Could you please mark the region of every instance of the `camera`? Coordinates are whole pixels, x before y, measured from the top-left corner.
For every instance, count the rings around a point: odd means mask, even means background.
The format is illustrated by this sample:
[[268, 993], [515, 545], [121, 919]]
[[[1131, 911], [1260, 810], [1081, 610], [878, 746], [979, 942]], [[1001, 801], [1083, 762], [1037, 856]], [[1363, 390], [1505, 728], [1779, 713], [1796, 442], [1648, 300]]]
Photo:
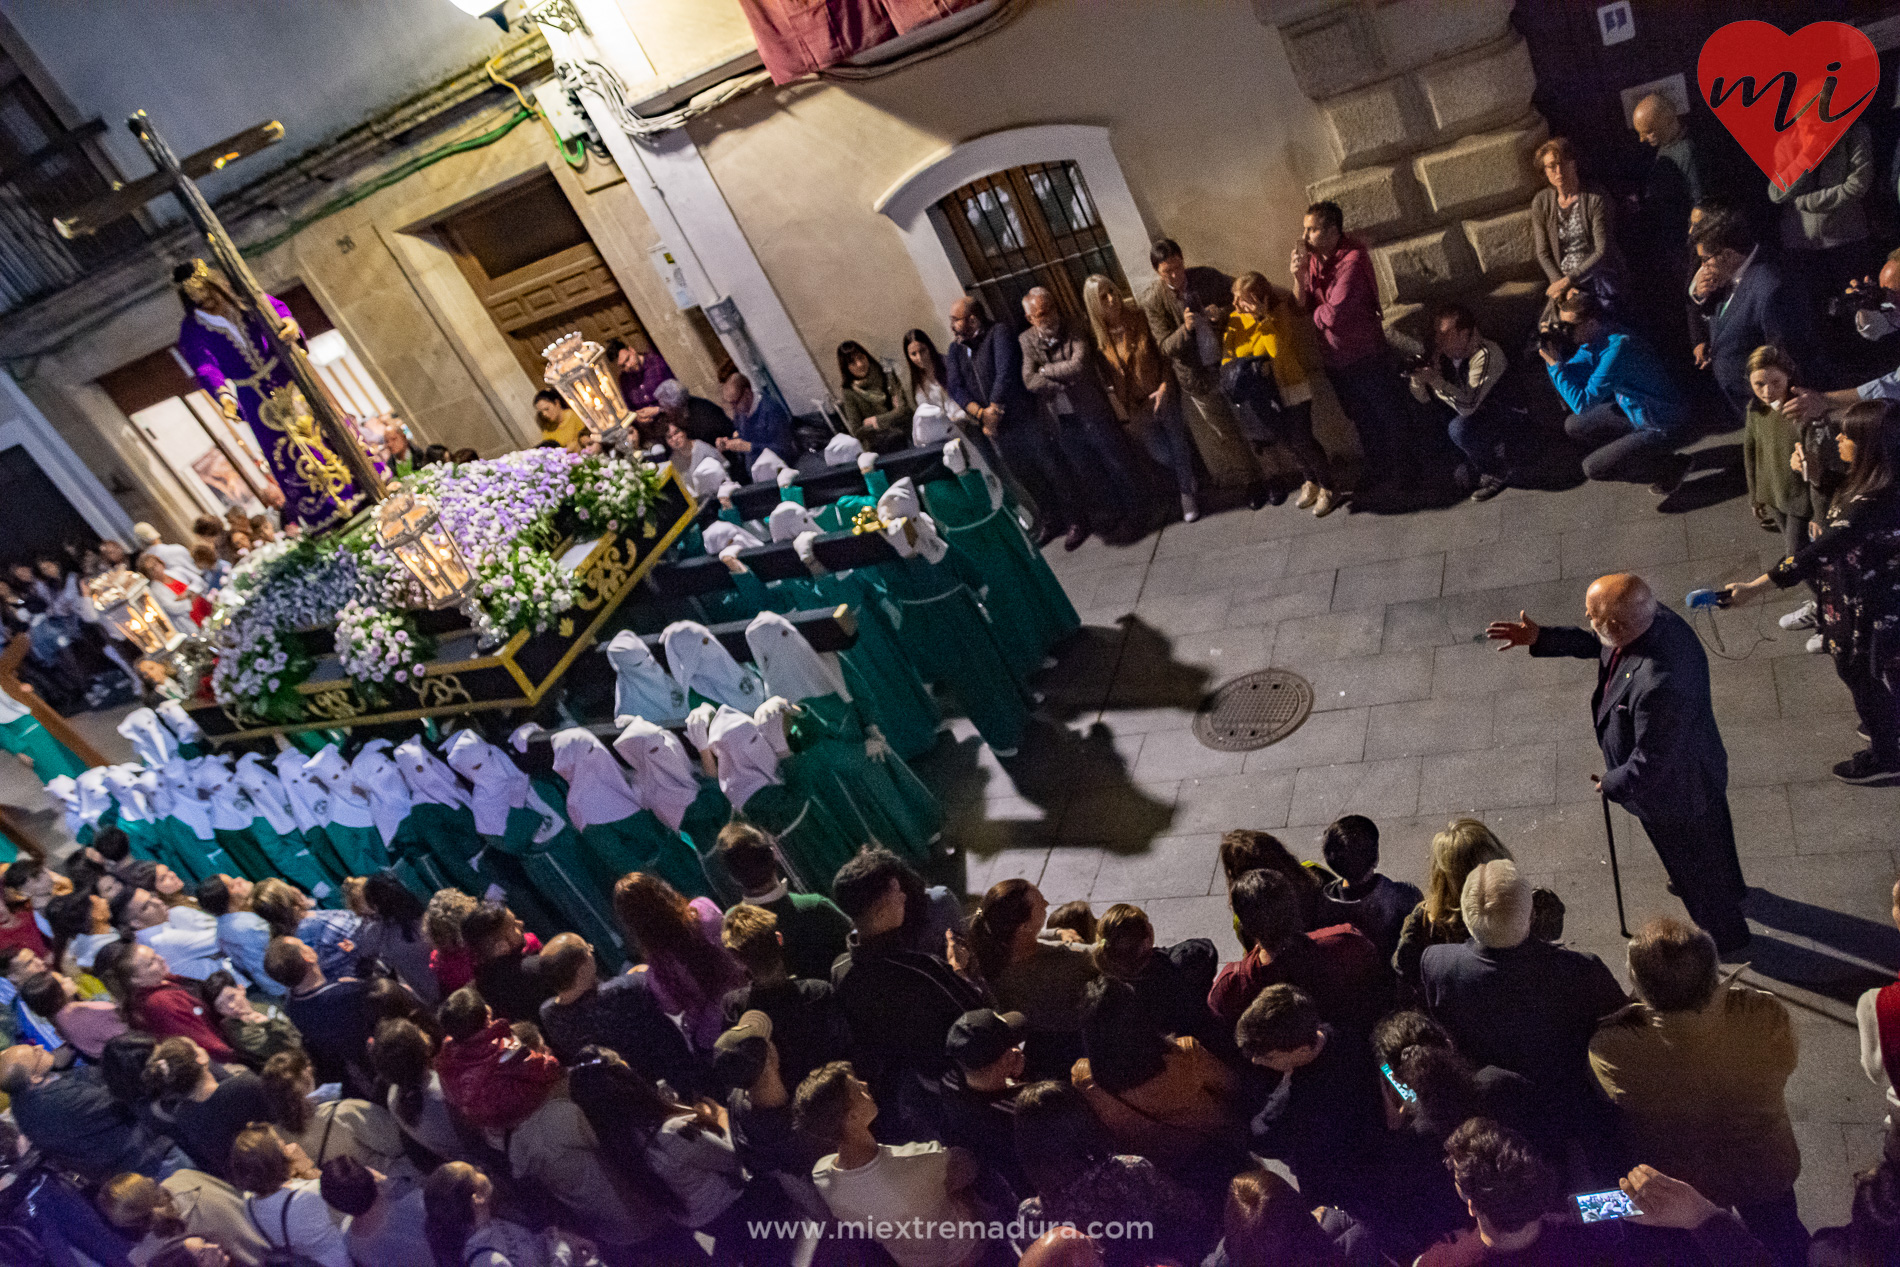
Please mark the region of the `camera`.
[[1841, 294], [1830, 298], [1825, 306], [1828, 316], [1834, 319], [1851, 318], [1857, 313], [1863, 311], [1879, 311], [1887, 306], [1887, 294], [1875, 279], [1861, 278], [1850, 283]]
[[1561, 361], [1566, 361], [1576, 353], [1578, 347], [1573, 333], [1569, 327], [1559, 322], [1539, 327], [1535, 341], [1536, 346], [1539, 350], [1548, 352]]

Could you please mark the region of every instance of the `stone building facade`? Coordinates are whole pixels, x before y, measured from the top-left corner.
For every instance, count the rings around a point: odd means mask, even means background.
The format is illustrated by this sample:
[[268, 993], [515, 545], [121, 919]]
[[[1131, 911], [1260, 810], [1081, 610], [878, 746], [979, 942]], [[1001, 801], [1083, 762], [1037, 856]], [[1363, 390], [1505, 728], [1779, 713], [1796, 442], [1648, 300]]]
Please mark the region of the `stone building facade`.
[[1527, 203], [1544, 182], [1530, 158], [1549, 133], [1531, 102], [1536, 83], [1528, 48], [1510, 23], [1512, 0], [1334, 0], [1316, 5], [1255, 0], [1261, 19], [1277, 28], [1299, 87], [1322, 111], [1338, 171], [1307, 183], [1309, 196], [1338, 202], [1352, 231], [1369, 242], [1388, 324], [1418, 335], [1423, 307], [1433, 299], [1457, 297], [1471, 303], [1492, 331], [1528, 331], [1542, 305], [1543, 282], [1534, 257]]

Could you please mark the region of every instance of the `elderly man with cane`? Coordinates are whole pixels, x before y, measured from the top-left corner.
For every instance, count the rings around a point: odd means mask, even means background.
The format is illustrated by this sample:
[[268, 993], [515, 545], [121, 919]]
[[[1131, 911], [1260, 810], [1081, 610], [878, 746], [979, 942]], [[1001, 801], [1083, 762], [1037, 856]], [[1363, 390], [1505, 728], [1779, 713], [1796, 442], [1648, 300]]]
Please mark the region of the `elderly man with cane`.
[[1607, 771], [1590, 777], [1602, 796], [1623, 806], [1641, 821], [1690, 917], [1711, 934], [1725, 959], [1745, 948], [1751, 936], [1741, 907], [1747, 891], [1737, 856], [1726, 793], [1727, 757], [1712, 710], [1707, 657], [1694, 631], [1680, 616], [1658, 603], [1645, 581], [1632, 574], [1612, 574], [1595, 579], [1585, 594], [1585, 612], [1590, 628], [1541, 627], [1521, 612], [1517, 620], [1491, 622], [1485, 633], [1504, 649], [1525, 645], [1534, 657], [1566, 656], [1597, 659], [1600, 667], [1591, 712]]

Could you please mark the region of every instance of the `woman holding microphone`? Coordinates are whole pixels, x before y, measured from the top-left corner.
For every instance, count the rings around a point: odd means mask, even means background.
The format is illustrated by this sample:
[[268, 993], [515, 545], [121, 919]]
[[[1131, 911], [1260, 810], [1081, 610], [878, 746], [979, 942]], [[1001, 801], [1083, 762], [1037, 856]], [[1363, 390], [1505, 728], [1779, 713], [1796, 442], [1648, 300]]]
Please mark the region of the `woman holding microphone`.
[[1811, 581], [1819, 596], [1819, 621], [1824, 643], [1851, 694], [1869, 747], [1833, 767], [1834, 776], [1857, 785], [1900, 779], [1900, 416], [1890, 402], [1875, 400], [1852, 405], [1845, 411], [1835, 446], [1848, 472], [1826, 508], [1814, 507], [1824, 531], [1755, 580], [1725, 586], [1728, 606], [1758, 597], [1770, 590]]

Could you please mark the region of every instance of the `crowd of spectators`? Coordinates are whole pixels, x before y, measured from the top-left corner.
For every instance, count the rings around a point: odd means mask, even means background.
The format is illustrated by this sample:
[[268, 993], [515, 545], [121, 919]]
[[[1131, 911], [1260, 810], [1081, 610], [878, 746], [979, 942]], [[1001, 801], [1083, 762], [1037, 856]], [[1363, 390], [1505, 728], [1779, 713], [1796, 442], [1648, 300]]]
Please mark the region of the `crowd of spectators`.
[[[1810, 1237], [1795, 1206], [1801, 1159], [1786, 1090], [1801, 1053], [1786, 1005], [1721, 973], [1711, 936], [1678, 918], [1643, 923], [1617, 968], [1563, 944], [1563, 904], [1520, 876], [1508, 845], [1473, 818], [1446, 825], [1420, 887], [1380, 873], [1378, 826], [1356, 814], [1331, 825], [1306, 863], [1266, 831], [1231, 830], [1219, 850], [1241, 956], [1225, 964], [1208, 938], [1163, 945], [1139, 906], [1051, 908], [1030, 880], [999, 881], [969, 909], [887, 851], [868, 845], [837, 873], [831, 897], [791, 890], [765, 833], [737, 823], [720, 834], [720, 859], [746, 896], [725, 911], [639, 872], [620, 878], [612, 902], [636, 968], [606, 977], [586, 939], [567, 931], [541, 945], [506, 906], [445, 889], [425, 906], [386, 872], [348, 882], [346, 909], [318, 910], [292, 885], [216, 876], [190, 894], [165, 866], [134, 861], [110, 827], [59, 877], [33, 861], [8, 869], [0, 965], [17, 1040], [0, 1053], [0, 1220], [101, 1264], [546, 1265], [818, 1262], [934, 1267], [1023, 1262], [1271, 1264], [1884, 1264], [1900, 1240], [1900, 1143], [1858, 1180], [1851, 1224]], [[1862, 1002], [1863, 1065], [1892, 1094], [1891, 1024], [1900, 1014], [1897, 985]], [[1622, 1196], [1635, 1211], [1605, 1222], [1579, 1216]]]

